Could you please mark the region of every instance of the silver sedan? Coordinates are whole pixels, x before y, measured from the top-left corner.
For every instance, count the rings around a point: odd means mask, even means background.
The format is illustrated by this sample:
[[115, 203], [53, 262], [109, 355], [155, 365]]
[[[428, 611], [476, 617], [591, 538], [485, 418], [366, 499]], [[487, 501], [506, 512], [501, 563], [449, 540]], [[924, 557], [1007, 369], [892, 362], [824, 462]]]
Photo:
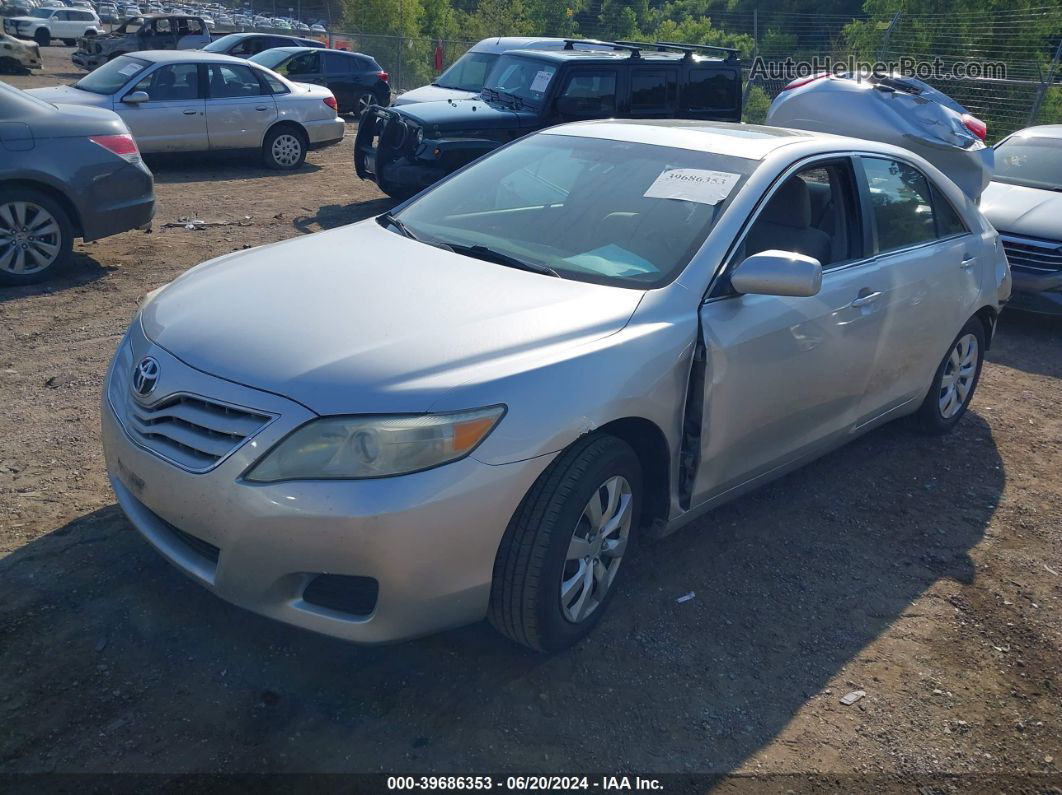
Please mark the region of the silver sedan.
[[50, 103], [88, 105], [115, 110], [129, 126], [142, 153], [220, 150], [260, 150], [267, 165], [279, 169], [292, 169], [302, 165], [309, 147], [337, 142], [344, 136], [344, 122], [338, 117], [335, 96], [325, 87], [292, 82], [266, 69], [238, 58], [196, 51], [148, 51], [116, 57], [72, 85], [28, 90], [32, 94]]
[[227, 600], [291, 624], [361, 643], [392, 641], [488, 618], [503, 634], [534, 649], [557, 650], [585, 636], [609, 605], [639, 535], [661, 535], [881, 424], [906, 416], [932, 435], [952, 430], [969, 406], [1011, 277], [998, 237], [971, 200], [925, 159], [886, 144], [764, 127], [676, 121], [606, 121], [560, 126], [517, 140], [377, 219], [211, 260], [150, 295], [117, 350], [103, 396], [103, 440], [109, 475], [121, 507], [146, 539], [184, 573]]

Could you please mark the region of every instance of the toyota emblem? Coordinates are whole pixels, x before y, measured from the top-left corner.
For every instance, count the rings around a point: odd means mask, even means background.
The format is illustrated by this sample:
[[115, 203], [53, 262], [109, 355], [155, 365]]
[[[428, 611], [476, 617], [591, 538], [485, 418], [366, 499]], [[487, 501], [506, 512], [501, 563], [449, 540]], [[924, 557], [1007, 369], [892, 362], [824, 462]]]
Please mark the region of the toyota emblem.
[[155, 389], [159, 377], [160, 369], [159, 363], [153, 357], [145, 357], [136, 366], [133, 373], [132, 387], [136, 395], [140, 397], [146, 397]]

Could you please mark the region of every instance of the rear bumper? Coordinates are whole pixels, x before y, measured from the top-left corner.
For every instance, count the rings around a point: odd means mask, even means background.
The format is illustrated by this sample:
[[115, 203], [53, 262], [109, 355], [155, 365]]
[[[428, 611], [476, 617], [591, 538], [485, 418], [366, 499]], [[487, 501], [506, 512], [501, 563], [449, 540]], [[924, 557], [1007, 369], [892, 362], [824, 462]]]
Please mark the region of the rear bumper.
[[152, 174], [143, 163], [125, 165], [117, 170], [104, 181], [97, 182], [91, 189], [79, 209], [83, 238], [87, 241], [95, 240], [144, 226], [152, 220], [155, 210]]
[[345, 123], [341, 118], [316, 121], [302, 123], [307, 132], [311, 146], [321, 146], [331, 144], [342, 140], [345, 133]]
[[1025, 311], [1041, 313], [1062, 315], [1062, 272], [1044, 273], [1033, 273], [1012, 268], [1013, 289], [1011, 299], [1006, 306]]

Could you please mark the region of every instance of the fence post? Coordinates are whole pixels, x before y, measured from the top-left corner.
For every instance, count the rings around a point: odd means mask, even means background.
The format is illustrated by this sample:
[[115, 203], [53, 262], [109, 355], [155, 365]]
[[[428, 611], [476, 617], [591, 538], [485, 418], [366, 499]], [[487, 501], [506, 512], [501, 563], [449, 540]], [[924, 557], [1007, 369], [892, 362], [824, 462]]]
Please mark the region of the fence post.
[[[754, 46], [752, 54], [753, 65], [758, 55], [758, 9], [753, 9], [753, 28]], [[749, 79], [746, 84], [742, 99], [741, 113], [743, 117], [753, 84], [751, 72], [752, 67], [750, 64], [750, 72]]]
[[884, 54], [892, 34], [903, 12], [897, 11], [894, 15], [884, 35], [878, 51], [877, 61], [881, 63], [884, 59]]
[[401, 75], [402, 71], [402, 53], [404, 37], [399, 36], [396, 38], [397, 50], [397, 68], [396, 87], [400, 92], [402, 89], [402, 79]]
[[1062, 39], [1060, 39], [1047, 75], [1046, 79], [1042, 81], [1031, 108], [1026, 122], [1026, 126], [1032, 126], [1035, 122], [1040, 110], [1047, 91], [1054, 83], [1055, 76], [1057, 72], [1062, 54]]

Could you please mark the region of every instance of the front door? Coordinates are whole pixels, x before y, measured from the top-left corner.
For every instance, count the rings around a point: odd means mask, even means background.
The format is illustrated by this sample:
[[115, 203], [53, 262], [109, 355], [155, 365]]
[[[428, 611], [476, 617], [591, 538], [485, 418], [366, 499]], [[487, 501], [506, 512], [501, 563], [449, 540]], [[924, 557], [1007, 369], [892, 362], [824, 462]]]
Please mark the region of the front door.
[[200, 86], [197, 64], [166, 64], [155, 69], [126, 91], [124, 96], [136, 91], [147, 92], [149, 101], [135, 105], [119, 101], [115, 103], [115, 109], [130, 128], [142, 152], [150, 153], [204, 150], [208, 148], [205, 106]]
[[862, 300], [883, 289], [886, 275], [879, 263], [865, 257], [866, 244], [851, 160], [843, 158], [809, 165], [779, 184], [737, 248], [729, 269], [751, 254], [770, 249], [792, 251], [817, 258], [823, 266], [822, 288], [816, 296], [798, 297], [735, 294], [724, 277], [700, 310], [705, 359], [699, 465], [692, 489], [693, 506], [827, 447], [855, 425], [872, 370], [884, 323], [883, 303]]
[[262, 145], [266, 131], [278, 116], [275, 102], [271, 94], [267, 93], [251, 68], [242, 64], [210, 64], [206, 107], [207, 129], [211, 149], [236, 149], [257, 148]]

